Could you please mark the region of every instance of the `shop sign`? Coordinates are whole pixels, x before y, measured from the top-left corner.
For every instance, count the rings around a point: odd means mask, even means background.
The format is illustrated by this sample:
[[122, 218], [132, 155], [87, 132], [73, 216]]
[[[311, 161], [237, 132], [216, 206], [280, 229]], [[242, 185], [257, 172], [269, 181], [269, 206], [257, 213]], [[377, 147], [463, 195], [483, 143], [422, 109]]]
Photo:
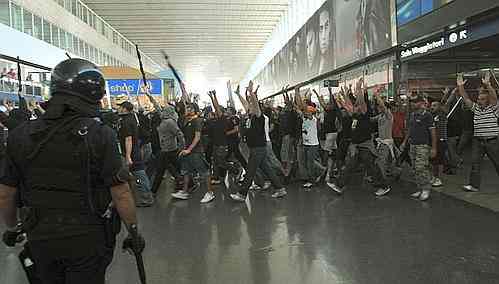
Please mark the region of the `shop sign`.
[[405, 59], [409, 57], [426, 54], [434, 51], [448, 48], [452, 45], [459, 44], [467, 40], [468, 38], [468, 30], [464, 29], [459, 31], [453, 32], [445, 36], [443, 36], [439, 39], [424, 43], [401, 51], [401, 59]]
[[[127, 79], [123, 80], [106, 80], [110, 96], [116, 96], [125, 95], [130, 96], [145, 95], [145, 91], [143, 85], [143, 81], [139, 79]], [[151, 80], [147, 80], [147, 84], [151, 95], [156, 96], [162, 95], [163, 91], [163, 85], [161, 79], [153, 79]]]

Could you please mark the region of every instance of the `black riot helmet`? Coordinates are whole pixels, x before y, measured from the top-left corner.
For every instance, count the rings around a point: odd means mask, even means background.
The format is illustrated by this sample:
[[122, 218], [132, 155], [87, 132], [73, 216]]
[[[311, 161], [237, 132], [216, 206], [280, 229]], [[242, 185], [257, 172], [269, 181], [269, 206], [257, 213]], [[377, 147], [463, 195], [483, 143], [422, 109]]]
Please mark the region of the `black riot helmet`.
[[53, 69], [51, 75], [50, 92], [52, 96], [74, 96], [92, 104], [99, 104], [105, 93], [105, 81], [102, 73], [95, 64], [83, 59], [75, 58], [62, 61]]

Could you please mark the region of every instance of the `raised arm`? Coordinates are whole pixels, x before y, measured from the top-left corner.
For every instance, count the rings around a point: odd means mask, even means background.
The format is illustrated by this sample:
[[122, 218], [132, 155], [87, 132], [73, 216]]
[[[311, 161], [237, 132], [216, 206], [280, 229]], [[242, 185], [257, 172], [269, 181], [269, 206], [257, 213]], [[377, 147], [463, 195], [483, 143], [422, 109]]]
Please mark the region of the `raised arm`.
[[249, 113], [252, 114], [257, 115], [255, 116], [260, 117], [262, 113], [259, 105], [257, 97], [257, 93], [258, 87], [257, 88], [254, 92], [253, 89], [253, 83], [251, 80], [249, 83], [248, 90], [250, 102], [249, 103]]
[[496, 90], [493, 87], [490, 81], [490, 78], [493, 71], [491, 70], [489, 70], [489, 71], [485, 73], [484, 77], [482, 80], [483, 84], [486, 86], [489, 93], [489, 103], [492, 105], [497, 105], [498, 99]]
[[360, 110], [360, 112], [365, 113], [367, 112], [367, 106], [364, 95], [363, 80], [363, 78], [362, 78], [357, 81], [356, 86], [355, 92], [356, 96], [356, 105]]
[[304, 106], [302, 98], [300, 93], [300, 89], [298, 88], [296, 88], [295, 91], [295, 103], [297, 107], [297, 111], [302, 112], [304, 111]]
[[222, 114], [221, 108], [218, 101], [218, 100], [216, 96], [216, 91], [214, 90], [208, 92], [208, 96], [209, 96], [212, 102], [215, 112], [215, 113], [219, 118]]
[[446, 89], [447, 91], [447, 96], [445, 96], [443, 97], [441, 102], [446, 112], [449, 112], [451, 108], [454, 104], [456, 100], [456, 96], [457, 88], [454, 88], [451, 92], [450, 89]]
[[152, 103], [156, 111], [161, 111], [161, 106], [159, 104], [150, 93], [148, 89], [146, 89], [146, 95], [151, 103]]
[[327, 104], [325, 102], [323, 97], [319, 94], [318, 93], [314, 88], [313, 90], [314, 94], [316, 95], [319, 101], [319, 105], [320, 104], [322, 109], [325, 110], [326, 110], [326, 108]]
[[473, 102], [469, 97], [464, 87], [465, 83], [466, 83], [463, 78], [463, 74], [461, 73], [460, 72], [457, 76], [457, 81], [458, 91], [459, 95], [463, 98], [465, 106], [469, 108], [472, 108], [474, 103]]
[[387, 112], [387, 108], [385, 103], [380, 94], [381, 92], [381, 88], [377, 87], [376, 88], [374, 92], [374, 95], [377, 103], [382, 113], [386, 113]]
[[236, 90], [235, 92], [239, 99], [242, 105], [245, 110], [246, 113], [250, 112], [249, 111], [249, 104], [246, 100], [245, 97], [244, 99], [240, 93], [240, 86], [238, 85]]

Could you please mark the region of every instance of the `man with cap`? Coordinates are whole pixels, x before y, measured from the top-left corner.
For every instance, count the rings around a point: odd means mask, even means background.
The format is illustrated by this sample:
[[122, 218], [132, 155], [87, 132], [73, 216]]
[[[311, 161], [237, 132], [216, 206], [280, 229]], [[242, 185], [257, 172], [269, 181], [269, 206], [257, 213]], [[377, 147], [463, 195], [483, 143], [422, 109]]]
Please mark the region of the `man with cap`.
[[[127, 168], [123, 165], [114, 131], [100, 122], [99, 117], [100, 102], [105, 92], [105, 81], [102, 74], [93, 63], [80, 59], [69, 59], [58, 64], [52, 71], [51, 98], [46, 113], [39, 119], [27, 122], [17, 128], [8, 137], [6, 169], [0, 177], [0, 216], [8, 228], [2, 239], [8, 245], [13, 247], [20, 229], [27, 233], [28, 245], [36, 271], [44, 284], [61, 283], [89, 283], [104, 284], [106, 268], [111, 262], [115, 245], [115, 236], [119, 233], [122, 220], [130, 232], [122, 247], [140, 254], [146, 245], [138, 232], [137, 220], [133, 198], [128, 185], [129, 173]], [[26, 208], [22, 228], [18, 227], [16, 196], [18, 192]]]
[[408, 134], [403, 144], [403, 149], [408, 142], [410, 146], [410, 155], [415, 176], [415, 179], [418, 190], [410, 196], [418, 199], [421, 201], [429, 200], [431, 187], [430, 158], [435, 158], [437, 154], [437, 134], [432, 114], [427, 108], [427, 101], [421, 94], [411, 98], [411, 103], [413, 110], [409, 115], [407, 120]]
[[132, 103], [127, 100], [119, 105], [118, 111], [120, 116], [119, 128], [118, 130], [120, 145], [125, 161], [136, 180], [137, 189], [136, 200], [136, 205], [139, 207], [150, 207], [154, 202], [154, 198], [151, 189], [150, 181], [145, 171], [145, 164], [142, 157], [139, 144], [139, 126], [138, 119], [134, 112], [134, 107]]

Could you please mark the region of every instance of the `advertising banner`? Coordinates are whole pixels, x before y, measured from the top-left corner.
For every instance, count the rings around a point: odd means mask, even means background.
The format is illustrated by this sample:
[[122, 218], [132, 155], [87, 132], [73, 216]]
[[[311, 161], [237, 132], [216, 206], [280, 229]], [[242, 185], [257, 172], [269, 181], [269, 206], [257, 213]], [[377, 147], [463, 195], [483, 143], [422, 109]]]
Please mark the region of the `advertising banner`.
[[[125, 79], [121, 80], [117, 79], [118, 80], [106, 80], [109, 91], [110, 96], [130, 95], [131, 96], [145, 95], [145, 92], [143, 88], [143, 81], [138, 79]], [[152, 80], [147, 80], [147, 82], [151, 95], [156, 96], [161, 96], [163, 93], [163, 83], [161, 79], [154, 79]]]
[[291, 39], [255, 78], [256, 83], [261, 85], [262, 94], [269, 95], [279, 90], [286, 85], [294, 85], [331, 71], [387, 49], [392, 46], [390, 10], [390, 0], [328, 0], [323, 5]]

